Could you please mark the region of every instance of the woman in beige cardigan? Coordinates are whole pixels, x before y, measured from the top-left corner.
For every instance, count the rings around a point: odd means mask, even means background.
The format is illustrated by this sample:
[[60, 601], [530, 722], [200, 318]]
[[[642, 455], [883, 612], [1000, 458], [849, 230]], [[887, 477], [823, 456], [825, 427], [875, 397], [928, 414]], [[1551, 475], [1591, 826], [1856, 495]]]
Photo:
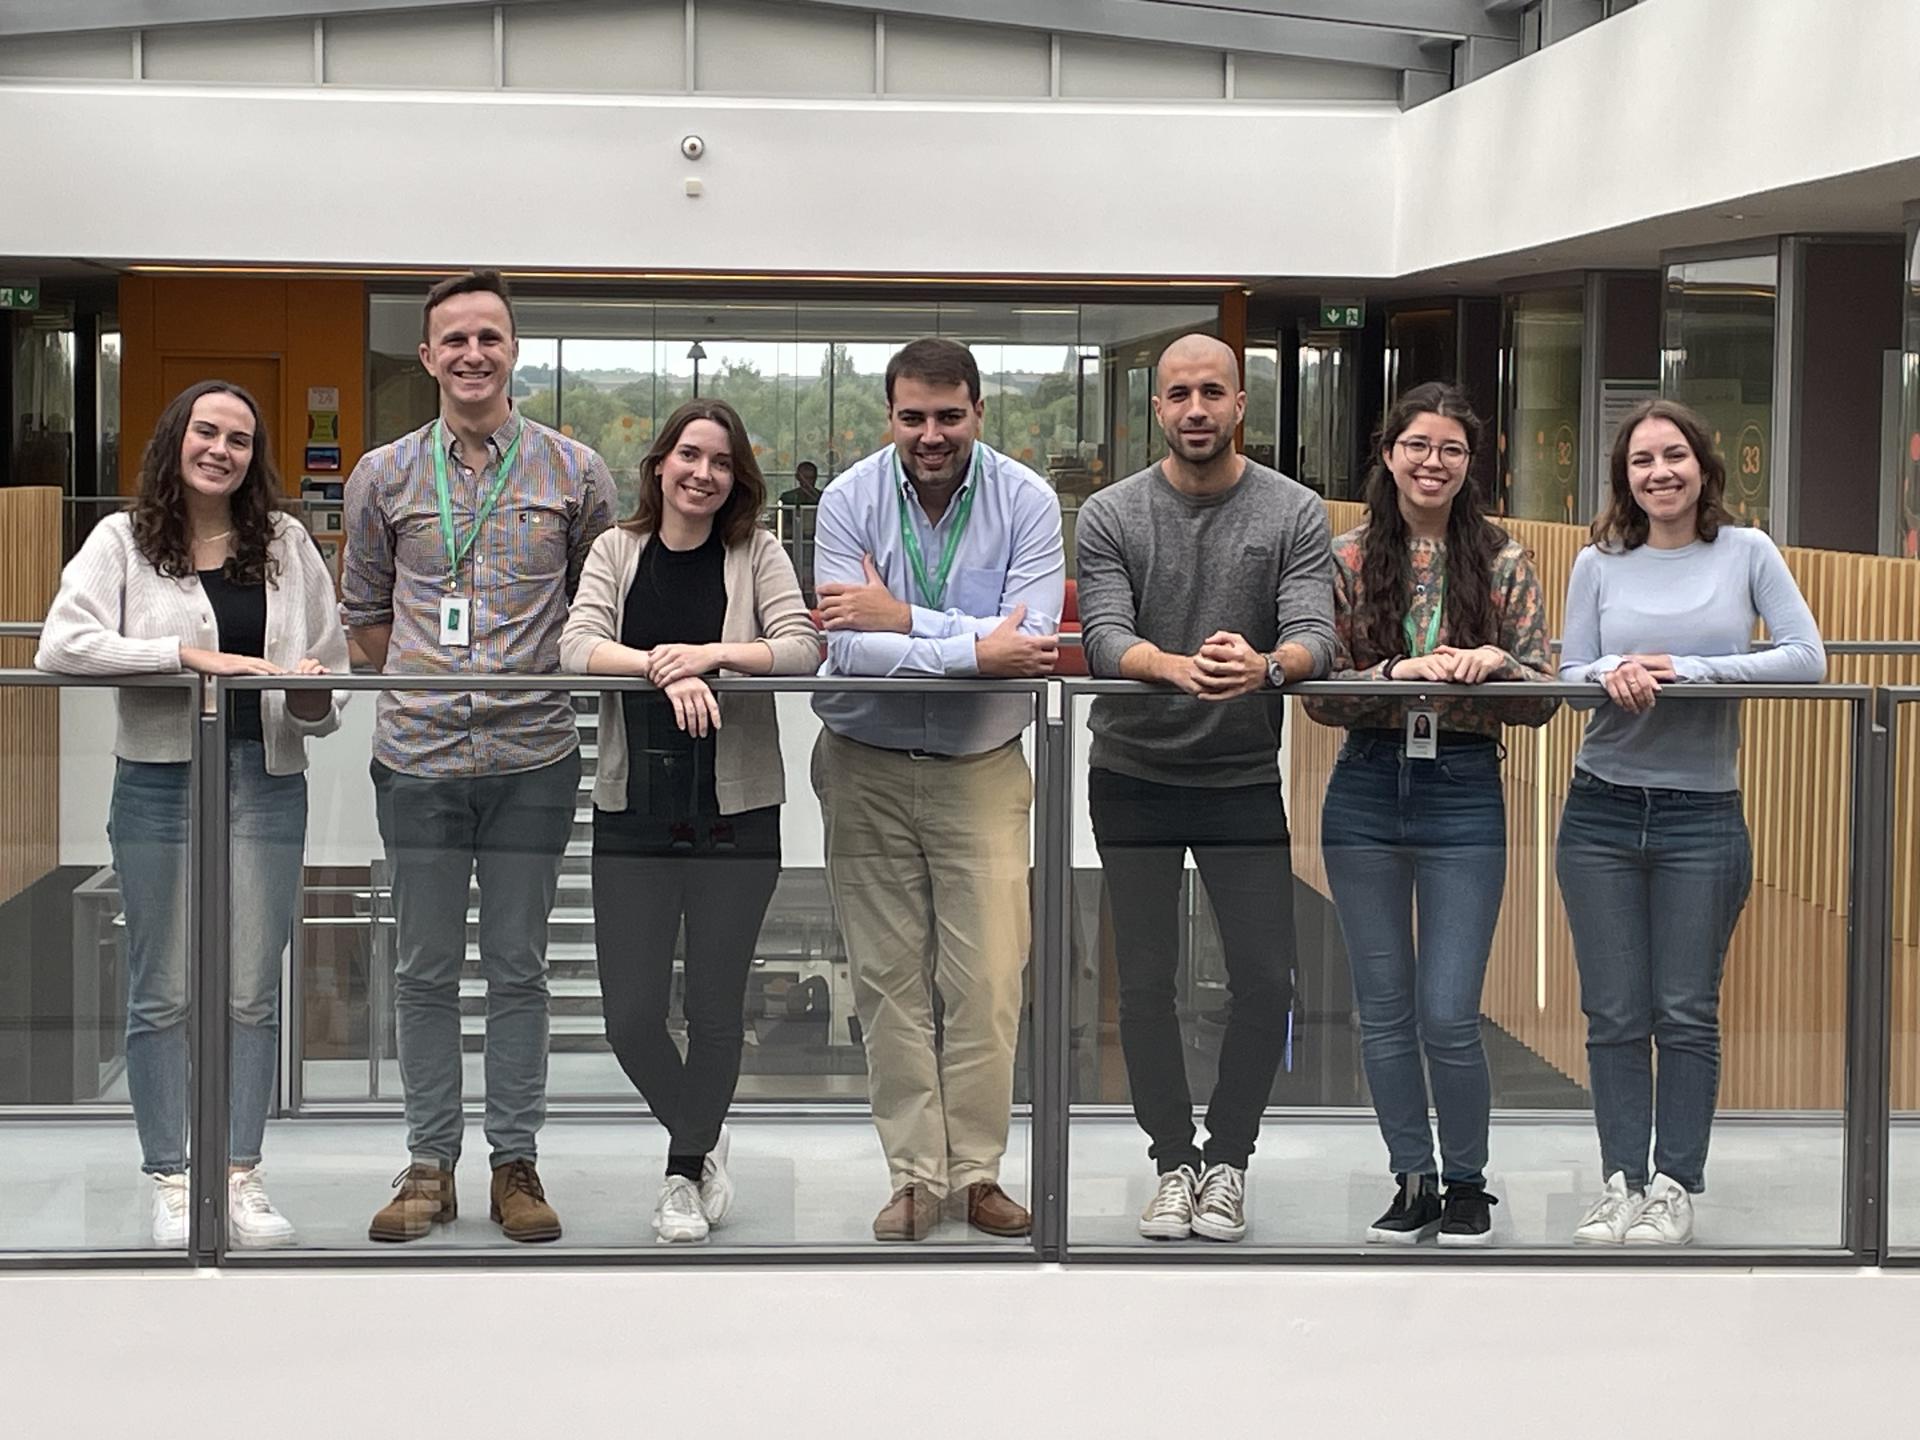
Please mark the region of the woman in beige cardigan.
[[[647, 677], [658, 689], [625, 691], [600, 703], [592, 869], [597, 958], [608, 1038], [623, 1068], [669, 1133], [668, 1161], [652, 1224], [662, 1242], [702, 1241], [732, 1205], [724, 1120], [736, 1086], [744, 1034], [744, 994], [760, 928], [780, 871], [780, 810], [785, 788], [772, 694], [713, 695], [703, 674], [810, 674], [819, 664], [819, 642], [788, 556], [757, 520], [767, 492], [743, 423], [726, 402], [696, 399], [675, 411], [640, 464], [641, 492], [634, 516], [598, 537], [586, 561], [560, 650], [567, 671]], [[675, 943], [684, 917], [686, 932], [684, 1007], [688, 1039], [684, 1061], [668, 1030]]]

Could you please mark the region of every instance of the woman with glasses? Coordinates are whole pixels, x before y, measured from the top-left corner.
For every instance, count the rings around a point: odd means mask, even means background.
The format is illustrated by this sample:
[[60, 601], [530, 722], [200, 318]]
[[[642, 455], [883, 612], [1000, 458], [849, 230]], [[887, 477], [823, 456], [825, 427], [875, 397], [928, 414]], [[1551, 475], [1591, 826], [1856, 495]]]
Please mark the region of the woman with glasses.
[[[1366, 1074], [1397, 1187], [1390, 1206], [1366, 1232], [1372, 1242], [1413, 1244], [1434, 1236], [1446, 1247], [1491, 1244], [1491, 1197], [1486, 1188], [1491, 1083], [1480, 1033], [1480, 994], [1502, 898], [1506, 848], [1499, 738], [1503, 724], [1543, 725], [1556, 707], [1553, 701], [1449, 698], [1316, 699], [1304, 702], [1311, 718], [1349, 731], [1323, 803], [1323, 856], [1349, 954]], [[1540, 584], [1524, 548], [1484, 516], [1468, 471], [1483, 428], [1459, 388], [1434, 382], [1408, 391], [1387, 416], [1365, 489], [1366, 521], [1335, 540], [1336, 679], [1455, 684], [1550, 680]], [[1436, 1166], [1429, 1100], [1438, 1115], [1441, 1163]]]
[[[819, 642], [788, 555], [757, 521], [767, 493], [745, 426], [726, 402], [704, 398], [678, 407], [640, 464], [640, 494], [634, 515], [596, 539], [561, 641], [561, 665], [568, 671], [647, 677], [656, 689], [625, 691], [599, 708], [592, 861], [595, 940], [608, 1039], [624, 1071], [667, 1131], [667, 1165], [651, 1222], [662, 1243], [700, 1242], [727, 1216], [733, 1201], [725, 1120], [737, 1083], [744, 1038], [743, 1006], [759, 932], [780, 874], [784, 776], [773, 694], [715, 695], [703, 677], [721, 672], [756, 675], [809, 673], [820, 664]], [[669, 1029], [677, 945], [684, 922], [684, 1058]]]
[[[102, 520], [67, 567], [45, 622], [36, 663], [41, 669], [87, 675], [195, 672], [209, 676], [345, 673], [349, 660], [331, 576], [306, 530], [278, 507], [281, 488], [256, 402], [239, 386], [210, 380], [188, 388], [164, 410], [142, 458], [137, 495], [127, 510]], [[188, 947], [185, 904], [193, 706], [180, 690], [121, 690], [108, 835], [124, 906], [128, 976], [126, 1068], [145, 1174], [152, 1179], [152, 1243], [177, 1249], [187, 1235]], [[267, 1197], [258, 1167], [277, 1071], [280, 974], [298, 899], [307, 816], [305, 740], [336, 730], [345, 696], [324, 690], [236, 692], [229, 717], [226, 770], [231, 881], [228, 1236], [235, 1246], [289, 1244], [295, 1231]]]
[[[1664, 687], [1694, 682], [1819, 682], [1826, 658], [1816, 623], [1779, 551], [1763, 531], [1738, 526], [1723, 505], [1726, 469], [1702, 417], [1674, 401], [1650, 399], [1624, 417], [1611, 448], [1608, 500], [1571, 572], [1560, 671], [1563, 680], [1602, 683], [1607, 697], [1588, 720], [1563, 813], [1556, 864], [1578, 965], [1604, 1188], [1574, 1232], [1578, 1244], [1684, 1245], [1694, 1236], [1692, 1196], [1702, 1192], [1719, 1075], [1719, 993], [1725, 956], [1752, 883], [1751, 849], [1736, 769], [1740, 722], [1738, 701], [1658, 701]], [[1750, 654], [1756, 619], [1764, 621], [1774, 647]]]

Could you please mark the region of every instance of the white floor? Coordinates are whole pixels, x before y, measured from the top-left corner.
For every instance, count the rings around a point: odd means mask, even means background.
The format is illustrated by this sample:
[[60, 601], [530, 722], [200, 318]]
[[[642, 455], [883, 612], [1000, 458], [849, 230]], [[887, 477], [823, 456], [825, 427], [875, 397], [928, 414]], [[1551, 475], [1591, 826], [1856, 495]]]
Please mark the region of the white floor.
[[[733, 1124], [733, 1170], [740, 1198], [711, 1245], [744, 1248], [869, 1246], [871, 1219], [888, 1196], [877, 1140], [863, 1116], [841, 1119], [744, 1119]], [[147, 1200], [130, 1123], [0, 1123], [9, 1182], [0, 1192], [0, 1251], [139, 1249], [149, 1244]], [[1697, 1201], [1697, 1245], [1742, 1250], [1799, 1250], [1835, 1247], [1841, 1236], [1841, 1134], [1836, 1121], [1762, 1122], [1726, 1120], [1715, 1129], [1710, 1192]], [[1250, 1244], [1279, 1248], [1352, 1248], [1392, 1195], [1376, 1130], [1364, 1119], [1269, 1119], [1249, 1183]], [[297, 1224], [302, 1247], [366, 1249], [366, 1224], [404, 1162], [403, 1129], [397, 1120], [276, 1120], [269, 1130], [265, 1176], [277, 1204]], [[653, 1246], [649, 1216], [665, 1152], [661, 1132], [646, 1119], [551, 1120], [543, 1133], [541, 1173], [566, 1230], [556, 1249]], [[1491, 1175], [1497, 1245], [1559, 1250], [1600, 1184], [1590, 1121], [1573, 1115], [1563, 1120], [1496, 1120]], [[1179, 1250], [1139, 1239], [1133, 1223], [1154, 1182], [1143, 1139], [1129, 1118], [1102, 1116], [1076, 1119], [1070, 1144], [1070, 1242], [1078, 1246]], [[406, 1250], [511, 1247], [487, 1218], [486, 1148], [475, 1125], [460, 1172], [462, 1218]], [[1920, 1195], [1920, 1129], [1901, 1125], [1892, 1150], [1892, 1194]], [[1028, 1129], [1017, 1123], [1003, 1178], [1012, 1194], [1027, 1199]], [[991, 1239], [949, 1220], [934, 1234], [936, 1243], [1023, 1250], [1023, 1242]], [[1920, 1205], [1907, 1203], [1891, 1216], [1894, 1246], [1920, 1248]]]

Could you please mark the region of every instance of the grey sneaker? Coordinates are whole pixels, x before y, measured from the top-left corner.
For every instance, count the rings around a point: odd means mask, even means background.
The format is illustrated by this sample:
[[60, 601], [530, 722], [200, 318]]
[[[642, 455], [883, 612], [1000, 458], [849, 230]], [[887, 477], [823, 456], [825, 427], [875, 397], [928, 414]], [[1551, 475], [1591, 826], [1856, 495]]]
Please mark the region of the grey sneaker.
[[1246, 1235], [1245, 1202], [1246, 1175], [1243, 1169], [1222, 1163], [1205, 1166], [1200, 1178], [1192, 1222], [1192, 1233], [1214, 1241], [1233, 1242], [1241, 1240]]
[[1198, 1178], [1191, 1166], [1182, 1165], [1175, 1170], [1161, 1175], [1154, 1196], [1139, 1218], [1139, 1233], [1146, 1238], [1164, 1240], [1181, 1240], [1189, 1237], [1193, 1229], [1194, 1207]]

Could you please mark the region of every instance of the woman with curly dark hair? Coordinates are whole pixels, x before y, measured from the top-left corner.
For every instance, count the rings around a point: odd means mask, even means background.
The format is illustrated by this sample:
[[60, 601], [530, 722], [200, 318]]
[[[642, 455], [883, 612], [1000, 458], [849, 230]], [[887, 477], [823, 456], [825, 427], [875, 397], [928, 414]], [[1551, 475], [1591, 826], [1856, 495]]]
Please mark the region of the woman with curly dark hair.
[[[1349, 954], [1365, 1069], [1397, 1188], [1393, 1202], [1367, 1232], [1370, 1242], [1412, 1244], [1437, 1235], [1442, 1246], [1490, 1244], [1492, 1195], [1486, 1189], [1491, 1085], [1480, 1032], [1481, 991], [1504, 889], [1506, 845], [1499, 739], [1503, 724], [1543, 725], [1555, 708], [1553, 700], [1492, 701], [1447, 697], [1306, 701], [1313, 719], [1349, 730], [1325, 797], [1322, 852]], [[1468, 470], [1483, 430], [1461, 390], [1433, 382], [1408, 391], [1385, 418], [1366, 488], [1367, 520], [1334, 541], [1337, 653], [1331, 678], [1458, 684], [1550, 680], [1540, 583], [1524, 548], [1484, 515]], [[1428, 1085], [1439, 1128], [1441, 1166], [1435, 1166]]]
[[[195, 672], [210, 676], [344, 673], [349, 666], [331, 578], [307, 531], [277, 507], [280, 488], [257, 405], [245, 390], [224, 381], [192, 385], [165, 409], [142, 458], [137, 495], [128, 509], [99, 523], [67, 569], [46, 618], [36, 665], [45, 670], [88, 675]], [[129, 984], [126, 1068], [146, 1174], [152, 1179], [152, 1241], [169, 1249], [185, 1243], [187, 1222], [187, 940], [184, 902], [193, 706], [178, 690], [125, 689], [118, 696], [117, 760], [108, 831], [125, 913]], [[294, 1232], [268, 1199], [258, 1168], [277, 1064], [280, 967], [296, 905], [306, 827], [305, 740], [337, 728], [342, 697], [330, 692], [267, 690], [239, 694], [230, 713], [225, 763], [229, 798], [231, 977], [229, 1239], [236, 1245], [287, 1244]]]

